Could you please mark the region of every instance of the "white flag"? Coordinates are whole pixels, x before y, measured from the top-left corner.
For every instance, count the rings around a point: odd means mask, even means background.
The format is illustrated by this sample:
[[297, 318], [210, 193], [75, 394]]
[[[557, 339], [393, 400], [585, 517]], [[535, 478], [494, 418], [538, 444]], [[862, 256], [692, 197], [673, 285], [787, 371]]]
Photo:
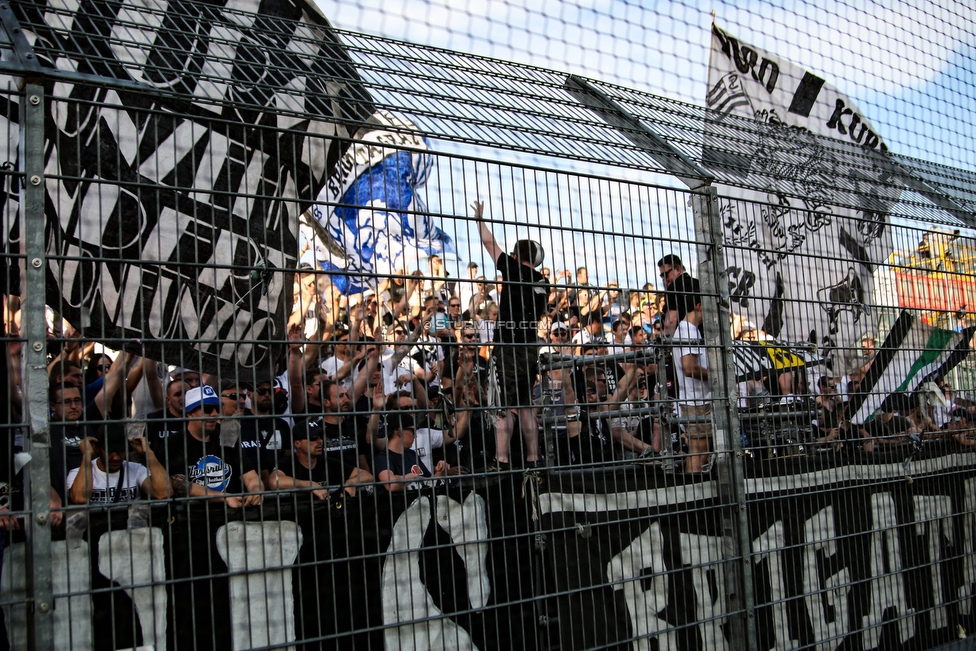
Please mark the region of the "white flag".
[[873, 294], [873, 270], [889, 256], [892, 246], [886, 213], [900, 195], [900, 187], [892, 183], [884, 140], [851, 100], [818, 76], [790, 62], [739, 41], [713, 25], [707, 101], [708, 113], [703, 161], [723, 183], [717, 183], [726, 241], [726, 260], [734, 311], [784, 341], [813, 341], [828, 351], [849, 348], [870, 326], [870, 301]]

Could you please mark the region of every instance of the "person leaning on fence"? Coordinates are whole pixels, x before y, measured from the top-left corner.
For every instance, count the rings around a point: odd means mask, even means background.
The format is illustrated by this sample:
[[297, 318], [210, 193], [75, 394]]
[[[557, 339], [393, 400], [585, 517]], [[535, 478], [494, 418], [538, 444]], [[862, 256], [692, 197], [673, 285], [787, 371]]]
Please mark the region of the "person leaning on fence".
[[443, 460], [438, 462], [433, 472], [425, 466], [417, 452], [412, 449], [415, 437], [414, 418], [407, 412], [390, 412], [386, 418], [388, 444], [386, 450], [378, 454], [375, 460], [376, 477], [389, 492], [397, 492], [418, 488], [419, 482], [425, 479], [443, 477], [450, 471], [450, 466]]
[[262, 483], [257, 473], [242, 453], [239, 440], [233, 447], [221, 445], [219, 429], [220, 411], [220, 399], [211, 386], [203, 385], [191, 389], [185, 393], [185, 415], [187, 419], [182, 434], [168, 437], [165, 441], [165, 452], [162, 460], [171, 478], [174, 497], [205, 497], [215, 500], [221, 500], [233, 508], [260, 504], [262, 500]]
[[[312, 495], [319, 500], [325, 500], [343, 490], [343, 481], [334, 472], [330, 474], [329, 461], [324, 458], [324, 444], [321, 420], [311, 420], [298, 422], [293, 434], [293, 453], [288, 461], [286, 457], [280, 457], [278, 466], [271, 473], [269, 484], [271, 488], [279, 490], [311, 489]], [[355, 496], [355, 481], [350, 481], [345, 490], [349, 496]]]
[[487, 224], [483, 220], [483, 202], [475, 201], [472, 206], [484, 247], [495, 263], [504, 280], [499, 300], [499, 320], [494, 333], [492, 359], [498, 391], [494, 405], [502, 411], [496, 420], [496, 463], [488, 470], [504, 470], [510, 467], [510, 441], [516, 413], [524, 441], [524, 456], [528, 466], [538, 465], [538, 423], [532, 404], [532, 389], [538, 370], [538, 339], [536, 333], [536, 322], [546, 311], [550, 285], [537, 269], [544, 262], [544, 251], [541, 245], [531, 240], [518, 240], [511, 255], [506, 254], [497, 243]]
[[708, 381], [707, 349], [702, 345], [688, 340], [700, 341], [702, 337], [701, 328], [703, 317], [699, 280], [692, 279], [688, 286], [690, 292], [684, 294], [686, 312], [684, 318], [678, 324], [673, 337], [681, 342], [674, 345], [672, 354], [675, 364], [679, 395], [678, 403], [680, 417], [701, 419], [706, 422], [684, 422], [684, 429], [690, 453], [685, 462], [685, 468], [687, 473], [706, 473], [712, 468], [709, 454], [712, 435], [711, 416], [711, 393]]
[[136, 501], [146, 497], [153, 499], [165, 499], [171, 495], [171, 487], [168, 474], [146, 442], [145, 436], [131, 439], [131, 446], [138, 453], [146, 456], [146, 465], [128, 461], [127, 456], [130, 442], [127, 438], [124, 423], [114, 421], [104, 424], [97, 436], [87, 437], [82, 443], [82, 464], [70, 472], [66, 480], [69, 504], [111, 504]]
[[958, 407], [949, 412], [948, 422], [945, 427], [946, 432], [954, 449], [959, 450], [973, 450], [976, 446], [976, 417], [966, 409]]

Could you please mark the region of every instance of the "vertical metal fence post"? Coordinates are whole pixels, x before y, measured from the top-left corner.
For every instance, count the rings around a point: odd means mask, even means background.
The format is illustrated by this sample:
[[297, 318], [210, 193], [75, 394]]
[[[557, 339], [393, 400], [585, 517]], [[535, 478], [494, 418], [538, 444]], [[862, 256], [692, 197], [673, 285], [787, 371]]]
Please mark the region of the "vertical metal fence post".
[[723, 542], [726, 558], [733, 561], [727, 568], [726, 585], [730, 587], [726, 599], [730, 614], [731, 649], [755, 649], [757, 642], [755, 626], [753, 580], [750, 539], [736, 399], [736, 370], [731, 348], [732, 342], [729, 312], [729, 294], [724, 259], [722, 226], [719, 219], [716, 188], [707, 184], [692, 194], [699, 265], [698, 274], [701, 285], [703, 305], [703, 328], [708, 357], [709, 381], [713, 399], [712, 419], [719, 495], [723, 505]]
[[36, 651], [54, 651], [50, 513], [51, 486], [50, 477], [50, 440], [46, 358], [47, 349], [45, 308], [46, 250], [45, 234], [44, 133], [45, 116], [44, 87], [37, 83], [27, 83], [21, 111], [21, 158], [23, 174], [22, 188], [21, 237], [25, 262], [22, 278], [22, 330], [25, 341], [25, 367], [23, 377], [26, 422], [31, 460], [25, 472], [29, 480], [25, 493], [28, 514], [26, 523], [28, 572], [28, 594], [32, 601], [28, 606], [30, 648]]

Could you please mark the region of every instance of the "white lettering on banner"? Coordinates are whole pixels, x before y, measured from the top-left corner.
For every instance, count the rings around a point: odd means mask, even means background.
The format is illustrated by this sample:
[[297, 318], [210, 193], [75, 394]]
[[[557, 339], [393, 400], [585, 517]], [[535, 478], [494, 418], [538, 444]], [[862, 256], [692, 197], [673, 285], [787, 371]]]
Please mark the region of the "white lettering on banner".
[[773, 632], [778, 648], [787, 646], [787, 633], [789, 629], [786, 608], [786, 591], [782, 581], [777, 579], [784, 576], [780, 552], [786, 545], [783, 522], [776, 522], [753, 542], [753, 564], [757, 569], [760, 564], [764, 563], [769, 577], [771, 578], [769, 600], [772, 604]]
[[[54, 634], [54, 650], [59, 651], [84, 651], [93, 647], [92, 604], [90, 596], [89, 546], [87, 541], [76, 539], [51, 542], [51, 564], [52, 590], [56, 596], [53, 603], [51, 624]], [[10, 647], [13, 651], [25, 651], [30, 648], [28, 636], [28, 604], [32, 603], [32, 591], [28, 585], [27, 560], [25, 543], [15, 543], [5, 549], [0, 580], [0, 593]]]
[[166, 568], [162, 530], [157, 527], [140, 527], [125, 530], [108, 532], [99, 538], [99, 558], [98, 569], [103, 575], [123, 587], [133, 602], [145, 641], [153, 640], [157, 649], [165, 649], [167, 636], [167, 607]]
[[702, 648], [717, 651], [729, 649], [722, 629], [726, 620], [725, 613], [726, 590], [723, 563], [725, 556], [722, 551], [722, 539], [718, 537], [689, 534], [681, 534], [679, 538], [684, 563], [690, 567], [697, 605], [696, 615], [703, 641]]
[[915, 528], [917, 536], [926, 538], [928, 551], [927, 560], [932, 583], [933, 607], [930, 625], [932, 629], [944, 628], [948, 622], [948, 614], [946, 608], [946, 596], [942, 579], [942, 552], [945, 542], [953, 544], [952, 502], [948, 496], [938, 496], [916, 495], [914, 499], [915, 513]]
[[[420, 497], [413, 502], [396, 521], [383, 566], [381, 585], [384, 631], [387, 651], [413, 651], [442, 649], [477, 651], [477, 647], [466, 630], [455, 623], [440, 610], [433, 600], [420, 574], [420, 556], [424, 548], [424, 537], [431, 519], [431, 501], [426, 497]], [[466, 569], [469, 599], [473, 608], [485, 605], [490, 594], [490, 583], [486, 568], [487, 545], [487, 523], [484, 500], [472, 492], [461, 504], [446, 496], [439, 496], [434, 502], [436, 524], [446, 531], [455, 543], [462, 544], [460, 553]]]
[[[958, 504], [951, 495], [916, 494], [905, 497], [914, 504], [913, 515], [889, 491], [863, 495], [871, 520], [860, 523], [855, 531], [841, 530], [839, 521], [849, 517], [848, 506], [828, 505], [796, 524], [776, 520], [751, 541], [751, 554], [757, 589], [757, 606], [764, 609], [768, 628], [763, 630], [773, 649], [785, 651], [801, 644], [815, 645], [818, 651], [833, 651], [849, 638], [865, 649], [875, 648], [885, 639], [897, 645], [915, 637], [920, 628], [932, 631], [954, 626], [950, 618], [956, 606], [962, 616], [970, 615], [976, 594], [976, 478], [967, 480]], [[724, 649], [729, 644], [721, 630], [727, 608], [721, 537], [672, 532], [673, 520], [654, 519], [648, 527], [611, 558], [606, 567], [606, 581], [626, 605], [635, 651], [679, 651], [683, 643], [679, 631], [695, 625], [704, 649]], [[627, 511], [663, 505], [672, 488], [609, 495], [543, 494], [540, 502], [544, 513]], [[961, 557], [960, 578], [944, 571], [951, 550], [952, 558]], [[915, 544], [905, 546], [906, 537], [914, 536]], [[795, 530], [796, 541], [785, 533]], [[762, 485], [773, 491], [778, 485]]]
[[848, 587], [851, 583], [851, 572], [839, 555], [833, 507], [826, 507], [804, 523], [804, 532], [807, 543], [804, 549], [803, 582], [806, 605], [811, 621], [814, 639], [820, 641], [817, 646], [818, 651], [828, 651], [846, 634], [849, 619], [848, 596]]
[[636, 651], [651, 651], [651, 639], [656, 639], [658, 650], [677, 648], [676, 631], [662, 616], [667, 606], [668, 586], [668, 576], [662, 551], [665, 543], [659, 522], [655, 522], [633, 541], [630, 545], [611, 559], [607, 566], [607, 576], [616, 589], [622, 591], [633, 628], [634, 643], [632, 648]]
[[[678, 534], [680, 554], [671, 557], [680, 559], [681, 567], [667, 567], [662, 552], [666, 545], [659, 523], [655, 522], [618, 555], [612, 558], [607, 567], [607, 575], [617, 591], [622, 589], [634, 631], [634, 650], [645, 651], [651, 650], [650, 639], [656, 639], [659, 651], [678, 648], [677, 628], [674, 616], [686, 616], [689, 624], [697, 620], [703, 649], [721, 651], [729, 648], [722, 629], [726, 620], [724, 606], [726, 589], [722, 564], [721, 538], [692, 534]], [[669, 584], [676, 584], [686, 577], [690, 579], [695, 609], [693, 613], [679, 613], [680, 606], [687, 604], [687, 598], [680, 604], [668, 602], [668, 597], [678, 591], [669, 588]]]
[[259, 647], [272, 647], [294, 651], [296, 638], [294, 599], [291, 568], [303, 543], [302, 529], [295, 523], [290, 521], [274, 522], [233, 522], [218, 528], [216, 535], [216, 546], [230, 573], [229, 584], [231, 607], [232, 650], [237, 651]]
[[971, 615], [973, 611], [973, 602], [976, 598], [976, 479], [969, 479], [964, 482], [964, 500], [963, 525], [964, 540], [960, 546], [964, 561], [964, 568], [963, 572], [964, 580], [958, 595], [960, 615]]
[[[905, 641], [914, 634], [914, 619], [907, 617], [907, 596], [904, 589], [902, 556], [899, 538], [896, 505], [889, 493], [876, 493], [871, 496], [871, 510], [874, 519], [870, 547], [870, 602], [868, 611], [863, 622], [863, 648], [872, 649], [877, 647], [883, 624], [896, 619], [900, 636], [899, 643]], [[857, 626], [857, 622], [852, 622], [851, 627]]]

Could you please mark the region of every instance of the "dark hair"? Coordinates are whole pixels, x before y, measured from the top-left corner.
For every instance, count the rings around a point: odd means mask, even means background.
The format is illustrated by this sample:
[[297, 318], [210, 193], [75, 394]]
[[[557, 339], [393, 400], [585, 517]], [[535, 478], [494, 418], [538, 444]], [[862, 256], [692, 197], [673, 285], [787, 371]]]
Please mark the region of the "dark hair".
[[75, 385], [69, 384], [63, 384], [55, 382], [49, 383], [49, 399], [53, 402], [58, 392], [62, 391], [62, 389], [73, 389], [78, 390], [80, 395], [82, 392], [82, 388]]
[[415, 426], [413, 417], [409, 412], [401, 411], [392, 411], [387, 413], [386, 418], [386, 428], [388, 436], [394, 432], [400, 430], [413, 430]]
[[660, 259], [657, 263], [659, 267], [667, 265], [672, 267], [672, 268], [681, 266], [683, 267], [681, 259], [677, 255], [671, 254], [667, 254]]
[[109, 421], [96, 430], [96, 438], [100, 446], [107, 451], [109, 450], [126, 449], [128, 444], [128, 439], [125, 424], [119, 421]]
[[324, 377], [319, 380], [320, 386], [320, 395], [327, 397], [331, 394], [331, 389], [334, 387], [339, 387], [339, 383], [335, 380]]
[[327, 375], [320, 369], [312, 369], [307, 372], [304, 379], [304, 383], [306, 387], [311, 385], [315, 383], [317, 377]]
[[412, 400], [413, 396], [411, 392], [407, 390], [398, 390], [386, 396], [386, 407], [388, 411], [392, 411], [399, 410], [399, 399], [406, 396]]

